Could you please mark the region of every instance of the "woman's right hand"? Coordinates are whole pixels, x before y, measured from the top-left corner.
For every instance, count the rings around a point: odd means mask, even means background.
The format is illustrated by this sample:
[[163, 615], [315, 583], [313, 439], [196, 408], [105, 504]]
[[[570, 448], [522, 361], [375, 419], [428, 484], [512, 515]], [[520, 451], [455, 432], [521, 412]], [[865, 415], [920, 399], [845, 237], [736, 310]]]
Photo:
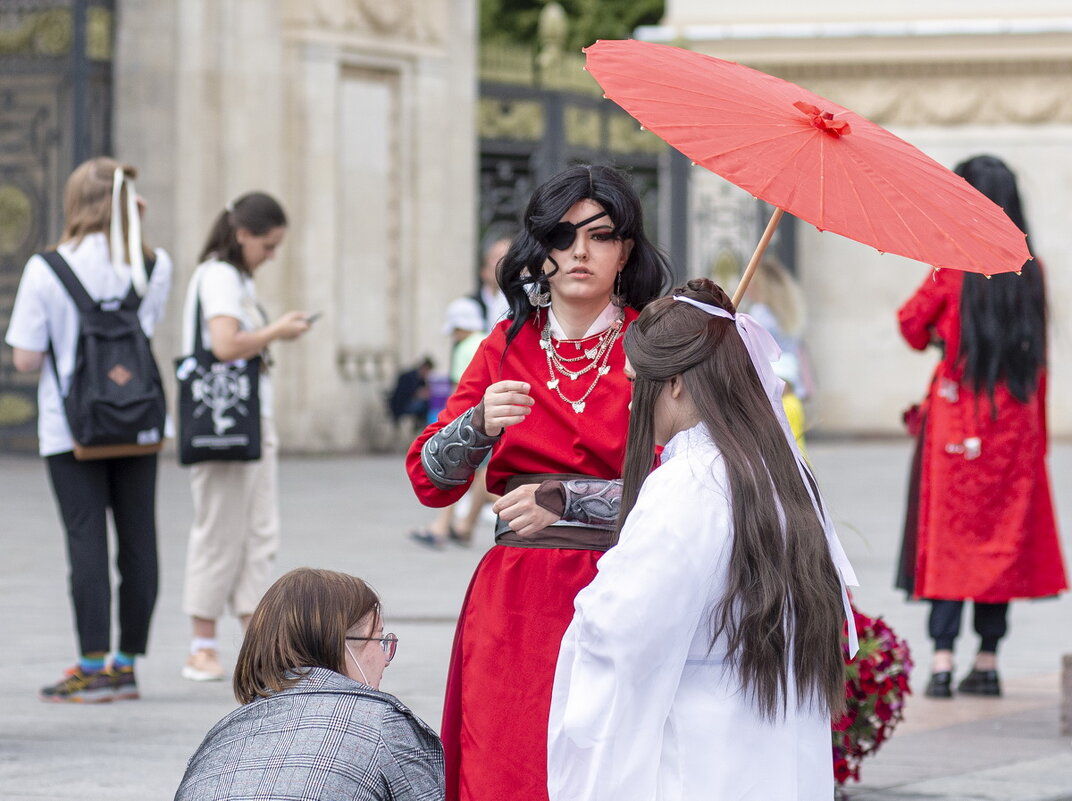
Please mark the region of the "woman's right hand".
[[497, 436], [507, 427], [524, 421], [534, 404], [533, 398], [529, 395], [530, 385], [525, 382], [507, 380], [494, 383], [487, 388], [482, 401], [484, 430], [488, 436]]
[[286, 340], [292, 340], [309, 330], [310, 326], [305, 312], [297, 311], [290, 311], [279, 317], [273, 325], [275, 329], [275, 338]]

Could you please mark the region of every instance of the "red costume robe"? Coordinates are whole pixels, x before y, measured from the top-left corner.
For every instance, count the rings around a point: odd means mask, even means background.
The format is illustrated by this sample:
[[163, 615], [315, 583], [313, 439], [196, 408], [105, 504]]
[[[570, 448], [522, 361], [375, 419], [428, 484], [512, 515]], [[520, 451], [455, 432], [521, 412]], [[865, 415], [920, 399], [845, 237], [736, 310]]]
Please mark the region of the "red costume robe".
[[[1047, 471], [1046, 376], [1042, 371], [1036, 391], [1025, 405], [1012, 396], [1004, 382], [996, 385], [994, 395], [995, 419], [986, 389], [978, 393], [963, 378], [963, 368], [957, 365], [961, 330], [959, 306], [964, 273], [947, 268], [929, 277], [897, 313], [902, 335], [913, 348], [924, 350], [935, 336], [944, 343], [944, 357], [936, 368], [923, 411], [925, 420], [921, 445], [914, 589], [915, 597], [1001, 603], [1017, 598], [1051, 596], [1067, 588]], [[972, 457], [977, 439], [978, 456]]]
[[[528, 548], [496, 545], [487, 553], [474, 574], [459, 617], [449, 671], [441, 735], [445, 751], [448, 801], [539, 801], [546, 798], [547, 724], [553, 678], [562, 637], [574, 614], [574, 596], [594, 578], [600, 551], [554, 548]], [[488, 490], [503, 495], [507, 479], [519, 474], [570, 473], [609, 479], [620, 478], [625, 453], [630, 389], [624, 374], [624, 354], [621, 335], [613, 345], [608, 364], [611, 371], [600, 379], [579, 414], [546, 385], [552, 376], [539, 341], [544, 315], [532, 315], [507, 350], [505, 335], [511, 321], [500, 322], [480, 347], [442, 413], [415, 441], [407, 454], [407, 470], [417, 496], [425, 505], [439, 507], [454, 503], [465, 493], [467, 485], [441, 491], [429, 481], [419, 458], [424, 442], [442, 427], [481, 402], [486, 387], [499, 380], [528, 381], [535, 404], [525, 421], [507, 428], [494, 447], [487, 471]], [[562, 392], [571, 400], [579, 399], [591, 383], [591, 372], [574, 381], [556, 373]], [[624, 331], [638, 313], [626, 308]], [[558, 346], [560, 355], [571, 356], [572, 343]], [[590, 349], [599, 336], [577, 341]]]

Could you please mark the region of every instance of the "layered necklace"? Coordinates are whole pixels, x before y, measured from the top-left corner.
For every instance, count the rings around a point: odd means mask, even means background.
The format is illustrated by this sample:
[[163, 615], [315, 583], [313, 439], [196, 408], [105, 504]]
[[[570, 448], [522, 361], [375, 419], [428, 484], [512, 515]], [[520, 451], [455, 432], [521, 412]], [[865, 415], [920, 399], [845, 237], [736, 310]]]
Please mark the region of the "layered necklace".
[[[587, 398], [593, 391], [601, 378], [610, 372], [609, 362], [612, 346], [620, 334], [625, 316], [619, 311], [617, 318], [599, 337], [597, 342], [588, 348], [582, 348], [581, 340], [566, 340], [561, 343], [571, 342], [581, 355], [570, 357], [561, 355], [551, 334], [551, 323], [549, 317], [540, 335], [540, 346], [545, 352], [549, 374], [548, 389], [555, 391], [562, 401], [570, 405], [575, 413], [580, 414], [584, 412]], [[564, 394], [560, 386], [562, 377], [574, 382], [591, 371], [595, 373], [587, 389], [579, 399], [572, 400]]]

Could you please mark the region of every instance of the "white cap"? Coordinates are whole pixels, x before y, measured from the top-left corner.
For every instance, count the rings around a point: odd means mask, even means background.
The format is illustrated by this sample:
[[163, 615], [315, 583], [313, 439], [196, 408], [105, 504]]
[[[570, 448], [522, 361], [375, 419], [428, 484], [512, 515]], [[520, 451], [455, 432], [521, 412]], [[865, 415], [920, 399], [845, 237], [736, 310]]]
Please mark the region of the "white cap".
[[485, 321], [479, 306], [472, 297], [462, 297], [456, 299], [449, 304], [446, 311], [446, 319], [443, 330], [443, 334], [449, 334], [458, 329], [471, 332], [483, 332], [485, 328]]

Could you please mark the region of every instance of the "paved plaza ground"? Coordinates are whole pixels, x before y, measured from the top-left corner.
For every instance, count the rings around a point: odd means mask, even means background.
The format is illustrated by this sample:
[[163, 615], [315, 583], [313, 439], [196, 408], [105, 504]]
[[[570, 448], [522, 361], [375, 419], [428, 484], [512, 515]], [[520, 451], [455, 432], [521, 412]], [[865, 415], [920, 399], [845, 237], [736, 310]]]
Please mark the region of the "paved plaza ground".
[[[0, 455], [0, 528], [4, 548], [0, 563], [0, 718], [0, 799], [62, 799], [125, 801], [172, 798], [188, 758], [211, 725], [236, 706], [227, 683], [194, 684], [178, 677], [188, 646], [188, 625], [180, 610], [182, 571], [191, 507], [187, 478], [171, 456], [163, 457], [159, 488], [160, 593], [148, 656], [137, 664], [141, 701], [91, 706], [40, 703], [36, 689], [57, 679], [75, 656], [62, 535], [41, 459]], [[399, 652], [382, 685], [438, 729], [444, 679], [456, 614], [471, 572], [493, 538], [485, 521], [472, 548], [432, 552], [408, 542], [407, 532], [431, 519], [412, 496], [399, 455], [355, 458], [287, 458], [281, 468], [284, 540], [277, 571], [308, 565], [347, 571], [368, 579], [383, 596], [388, 628], [400, 636]], [[913, 695], [904, 722], [882, 752], [862, 766], [863, 783], [846, 788], [852, 801], [1072, 801], [1072, 738], [1059, 735], [1060, 655], [1072, 652], [1072, 599], [1055, 600], [1015, 604], [1001, 660], [1006, 693], [1002, 699], [959, 698], [945, 703]], [[893, 565], [898, 549], [909, 447], [906, 441], [815, 442], [810, 451], [843, 541], [862, 581], [855, 598], [862, 612], [881, 615], [914, 646], [919, 664], [912, 686], [920, 694], [927, 677], [926, 607], [906, 602], [892, 587]], [[1072, 444], [1056, 444], [1052, 453], [1052, 471], [1067, 555], [1072, 552]], [[227, 620], [221, 629], [224, 664], [233, 664], [240, 634], [236, 622]], [[959, 673], [968, 668], [976, 640], [964, 635], [957, 651]]]

